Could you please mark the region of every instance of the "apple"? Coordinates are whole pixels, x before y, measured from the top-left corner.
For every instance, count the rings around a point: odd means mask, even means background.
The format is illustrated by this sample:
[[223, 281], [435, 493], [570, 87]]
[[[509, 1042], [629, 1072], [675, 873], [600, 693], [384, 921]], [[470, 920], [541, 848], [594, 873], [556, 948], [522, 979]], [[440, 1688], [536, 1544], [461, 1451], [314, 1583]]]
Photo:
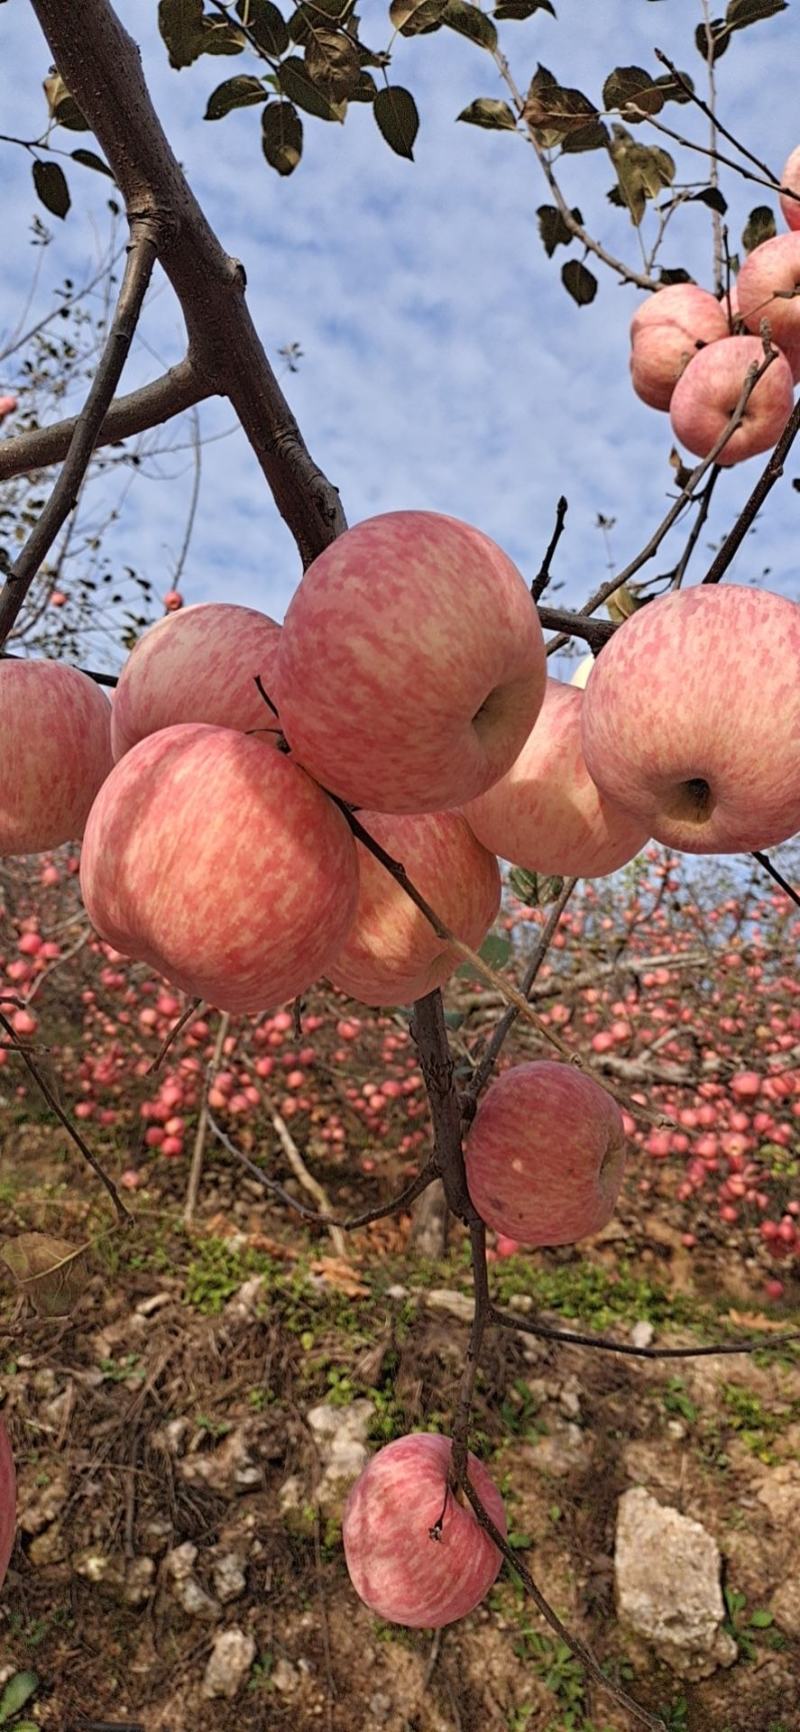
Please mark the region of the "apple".
[[5, 1578], [14, 1542], [16, 1526], [16, 1481], [13, 1457], [7, 1431], [1, 1416], [0, 1419], [0, 1589]]
[[18, 405], [18, 400], [16, 396], [12, 394], [4, 394], [0, 396], [0, 421], [17, 409]]
[[179, 591], [171, 588], [163, 597], [164, 606], [167, 612], [174, 612], [183, 608], [184, 604], [183, 598]]
[[798, 604], [771, 592], [725, 584], [704, 586], [668, 593], [632, 614], [604, 647], [584, 694], [581, 737], [588, 770], [604, 795], [627, 807], [660, 843], [691, 853], [728, 853], [766, 848], [789, 838], [800, 829], [800, 616]]
[[358, 872], [354, 840], [343, 814], [298, 766], [255, 736], [202, 724], [182, 724], [148, 736], [122, 758], [104, 784], [88, 818], [81, 862], [81, 887], [87, 911], [98, 933], [117, 949], [156, 968], [171, 984], [224, 1010], [251, 1013], [293, 998], [324, 972], [341, 947], [356, 913]]
[[243, 730], [264, 730], [263, 740], [275, 739], [276, 721], [254, 683], [259, 674], [270, 697], [280, 627], [270, 618], [254, 609], [233, 604], [206, 602], [167, 615], [144, 633], [124, 666], [114, 698], [112, 720], [112, 746], [116, 760], [141, 739], [161, 729], [181, 723], [202, 722]]
[[[343, 1515], [342, 1534], [349, 1577], [359, 1598], [379, 1617], [410, 1628], [440, 1628], [470, 1614], [496, 1581], [502, 1560], [496, 1547], [479, 1525], [470, 1506], [457, 1500], [447, 1486], [452, 1447], [449, 1440], [438, 1434], [416, 1433], [395, 1440], [376, 1452], [351, 1489]], [[483, 1465], [470, 1452], [467, 1472], [476, 1492], [498, 1530], [505, 1536], [506, 1522], [501, 1496]], [[440, 1538], [431, 1538], [431, 1531], [442, 1518]]]
[[675, 386], [685, 367], [698, 351], [698, 346], [728, 337], [729, 329], [725, 308], [711, 293], [693, 284], [675, 284], [661, 289], [640, 304], [633, 316], [630, 333], [631, 339], [630, 371], [634, 390], [646, 404], [660, 410], [668, 410]]
[[612, 1096], [596, 1080], [569, 1064], [544, 1060], [512, 1066], [495, 1080], [480, 1103], [466, 1139], [465, 1156], [468, 1188], [473, 1204], [485, 1222], [497, 1232], [532, 1246], [563, 1245], [600, 1231], [611, 1219], [623, 1179], [626, 1139], [622, 1115]]
[[[669, 409], [674, 435], [697, 457], [706, 457], [725, 429], [736, 408], [750, 368], [764, 361], [762, 340], [754, 336], [729, 336], [700, 350], [688, 364], [676, 386]], [[780, 351], [747, 399], [741, 422], [715, 459], [720, 466], [732, 466], [774, 446], [793, 407], [793, 381], [790, 363]]]
[[491, 786], [511, 765], [536, 719], [544, 695], [545, 659], [542, 632], [527, 584], [506, 554], [481, 531], [450, 517], [423, 511], [397, 511], [366, 520], [343, 534], [310, 565], [290, 603], [279, 644], [275, 684], [282, 728], [297, 759], [324, 786], [358, 807], [397, 813], [418, 813], [455, 807]]
[[101, 687], [78, 670], [54, 661], [8, 660], [0, 661], [0, 737], [2, 741], [3, 773], [0, 782], [0, 857], [41, 852], [81, 837], [93, 799], [112, 766], [110, 735], [111, 706]]
[[[800, 195], [800, 145], [790, 153], [781, 174], [781, 185]], [[782, 194], [779, 201], [782, 213], [788, 228], [793, 231], [800, 230], [800, 196], [796, 198]]]
[[750, 331], [758, 335], [763, 320], [768, 323], [772, 340], [780, 348], [796, 348], [800, 339], [800, 296], [796, 292], [800, 287], [800, 234], [794, 232], [776, 236], [762, 243], [749, 254], [741, 268], [737, 280], [737, 291], [740, 315]]
[[[411, 1003], [444, 984], [461, 960], [457, 952], [438, 938], [431, 925], [384, 866], [359, 842], [357, 848], [360, 882], [358, 908], [350, 933], [327, 973], [332, 984], [363, 1003], [375, 1006]], [[359, 821], [381, 846], [404, 865], [411, 881], [454, 934], [476, 949], [497, 917], [501, 898], [501, 878], [496, 858], [477, 841], [464, 817], [455, 812], [397, 815], [359, 811]]]
[[542, 710], [516, 762], [492, 788], [462, 809], [472, 829], [484, 847], [528, 871], [559, 875], [598, 876], [615, 871], [638, 853], [648, 839], [648, 831], [622, 807], [604, 798], [589, 775], [581, 747], [581, 713], [585, 694], [580, 689], [548, 677]]

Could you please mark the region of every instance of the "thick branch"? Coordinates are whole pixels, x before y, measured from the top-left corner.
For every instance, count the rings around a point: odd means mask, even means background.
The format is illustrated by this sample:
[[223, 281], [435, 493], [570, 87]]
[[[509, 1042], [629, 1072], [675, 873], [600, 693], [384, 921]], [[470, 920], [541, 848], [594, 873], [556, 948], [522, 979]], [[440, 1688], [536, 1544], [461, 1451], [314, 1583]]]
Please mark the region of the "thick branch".
[[106, 0], [31, 0], [59, 70], [102, 147], [131, 214], [146, 212], [158, 217], [166, 236], [158, 256], [181, 304], [189, 333], [190, 353], [202, 374], [232, 403], [270, 487], [277, 506], [295, 540], [305, 567], [346, 526], [337, 491], [313, 462], [273, 372], [246, 305], [244, 268], [225, 253], [188, 185], [166, 137], [144, 81], [137, 47]]
[[[100, 426], [95, 442], [95, 448], [119, 442], [165, 422], [212, 395], [214, 391], [188, 357], [159, 378], [132, 392], [115, 399]], [[77, 415], [44, 428], [36, 428], [18, 435], [0, 440], [0, 482], [60, 462], [65, 458], [78, 423]]]
[[445, 1025], [441, 992], [436, 990], [414, 1004], [411, 1029], [419, 1054], [422, 1073], [430, 1102], [434, 1137], [434, 1158], [442, 1179], [449, 1208], [461, 1221], [472, 1222], [478, 1219], [468, 1194], [461, 1138], [461, 1111], [453, 1074], [454, 1068]]
[[29, 587], [76, 502], [101, 427], [117, 387], [130, 347], [156, 260], [158, 244], [158, 226], [148, 218], [135, 221], [113, 322], [83, 410], [76, 422], [66, 458], [50, 497], [0, 593], [0, 647], [5, 641], [22, 608]]

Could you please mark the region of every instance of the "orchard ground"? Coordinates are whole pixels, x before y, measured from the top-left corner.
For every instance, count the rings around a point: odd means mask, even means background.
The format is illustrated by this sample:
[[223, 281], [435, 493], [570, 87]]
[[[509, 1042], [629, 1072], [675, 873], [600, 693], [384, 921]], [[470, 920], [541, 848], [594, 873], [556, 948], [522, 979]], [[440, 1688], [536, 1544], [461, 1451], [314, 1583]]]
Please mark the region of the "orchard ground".
[[[409, 1250], [410, 1218], [390, 1218], [348, 1238], [344, 1259], [322, 1227], [308, 1227], [211, 1137], [194, 1226], [181, 1218], [199, 1094], [220, 1019], [198, 1015], [154, 1076], [144, 1075], [176, 1015], [175, 1000], [145, 967], [110, 958], [84, 931], [69, 862], [16, 866], [6, 882], [6, 988], [30, 997], [28, 1036], [51, 1047], [66, 1099], [110, 1173], [129, 1177], [136, 1229], [109, 1238], [106, 1204], [63, 1132], [46, 1117], [9, 1057], [0, 1070], [2, 1238], [36, 1230], [95, 1245], [69, 1316], [37, 1317], [9, 1285], [2, 1293], [0, 1387], [20, 1469], [20, 1538], [0, 1631], [0, 1669], [37, 1672], [36, 1722], [60, 1731], [100, 1717], [160, 1732], [190, 1732], [210, 1709], [200, 1690], [215, 1635], [233, 1625], [254, 1641], [254, 1658], [236, 1699], [211, 1706], [219, 1730], [319, 1725], [342, 1731], [626, 1732], [634, 1724], [602, 1700], [506, 1575], [476, 1613], [437, 1639], [383, 1625], [354, 1600], [340, 1546], [341, 1495], [326, 1475], [325, 1436], [308, 1418], [323, 1403], [374, 1447], [412, 1429], [448, 1431], [466, 1346], [471, 1280], [464, 1235], [454, 1228], [444, 1258], [423, 1261]], [[762, 881], [725, 880], [715, 864], [695, 878], [656, 850], [614, 881], [576, 891], [537, 986], [536, 1009], [615, 1088], [675, 1116], [672, 1129], [639, 1120], [621, 1203], [609, 1228], [577, 1247], [496, 1258], [491, 1270], [498, 1297], [528, 1315], [629, 1341], [635, 1323], [652, 1325], [656, 1347], [757, 1335], [765, 1347], [754, 1357], [651, 1363], [506, 1335], [494, 1340], [479, 1382], [471, 1443], [504, 1493], [512, 1540], [569, 1626], [589, 1639], [612, 1675], [686, 1732], [796, 1732], [800, 1625], [780, 1590], [794, 1571], [800, 1537], [800, 1351], [770, 1348], [770, 1336], [799, 1324], [796, 1155], [800, 1016], [789, 966], [796, 927], [790, 905]], [[299, 1039], [290, 1014], [233, 1022], [212, 1091], [215, 1120], [235, 1144], [306, 1203], [268, 1116], [275, 1107], [338, 1214], [356, 1213], [399, 1191], [428, 1149], [427, 1112], [404, 1012], [375, 1014], [324, 990], [309, 996]], [[736, 1667], [696, 1684], [678, 1679], [614, 1619], [613, 1552], [617, 1498], [633, 1483], [701, 1521], [721, 1545], [729, 1625], [740, 1647]], [[466, 1060], [499, 1013], [490, 993], [466, 974], [445, 990], [457, 1060]], [[515, 966], [544, 913], [509, 901], [493, 940], [495, 961]], [[516, 1025], [508, 1058], [548, 1056], [542, 1036]]]

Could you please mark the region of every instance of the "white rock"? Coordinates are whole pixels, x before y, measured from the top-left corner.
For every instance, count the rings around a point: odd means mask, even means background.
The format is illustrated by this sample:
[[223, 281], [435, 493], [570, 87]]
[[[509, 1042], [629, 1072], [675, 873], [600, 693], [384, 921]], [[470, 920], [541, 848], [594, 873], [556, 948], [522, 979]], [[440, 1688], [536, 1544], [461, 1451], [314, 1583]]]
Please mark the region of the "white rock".
[[655, 1333], [653, 1324], [645, 1319], [635, 1322], [631, 1330], [631, 1342], [637, 1348], [641, 1349], [651, 1347]]
[[474, 1299], [469, 1295], [446, 1289], [433, 1289], [426, 1294], [427, 1305], [434, 1309], [447, 1312], [458, 1320], [468, 1323], [472, 1322], [474, 1307]]
[[300, 1681], [300, 1675], [298, 1669], [287, 1660], [279, 1657], [270, 1675], [270, 1681], [273, 1687], [282, 1694], [290, 1694], [296, 1689]]
[[317, 1488], [317, 1497], [321, 1507], [327, 1513], [334, 1513], [340, 1509], [346, 1492], [364, 1468], [368, 1455], [367, 1440], [375, 1407], [369, 1399], [361, 1398], [344, 1407], [322, 1404], [311, 1410], [307, 1416], [309, 1426], [317, 1442], [324, 1472]]
[[265, 1279], [263, 1275], [256, 1275], [247, 1280], [230, 1299], [225, 1307], [225, 1314], [234, 1319], [244, 1321], [254, 1317], [259, 1301], [263, 1297], [265, 1288]]
[[284, 1481], [280, 1488], [278, 1497], [279, 1507], [282, 1514], [298, 1509], [301, 1505], [303, 1498], [303, 1492], [302, 1483], [298, 1475], [292, 1475]]
[[238, 1693], [256, 1657], [257, 1647], [253, 1637], [236, 1626], [217, 1633], [207, 1665], [202, 1686], [202, 1695], [207, 1698], [223, 1697], [231, 1699]]
[[171, 1579], [172, 1591], [175, 1598], [187, 1615], [212, 1619], [220, 1615], [219, 1605], [202, 1587], [194, 1575], [194, 1566], [197, 1556], [197, 1547], [190, 1542], [186, 1542], [167, 1554], [164, 1560], [164, 1570]]
[[720, 1666], [732, 1665], [738, 1652], [735, 1642], [722, 1628], [724, 1608], [720, 1584], [720, 1553], [715, 1540], [700, 1523], [659, 1502], [640, 1486], [625, 1491], [618, 1505], [615, 1558], [616, 1597], [619, 1616], [636, 1634], [648, 1640], [677, 1674], [695, 1680], [709, 1676]]
[[213, 1570], [215, 1592], [221, 1603], [227, 1603], [241, 1597], [246, 1588], [246, 1574], [242, 1557], [231, 1551], [218, 1554], [214, 1561]]

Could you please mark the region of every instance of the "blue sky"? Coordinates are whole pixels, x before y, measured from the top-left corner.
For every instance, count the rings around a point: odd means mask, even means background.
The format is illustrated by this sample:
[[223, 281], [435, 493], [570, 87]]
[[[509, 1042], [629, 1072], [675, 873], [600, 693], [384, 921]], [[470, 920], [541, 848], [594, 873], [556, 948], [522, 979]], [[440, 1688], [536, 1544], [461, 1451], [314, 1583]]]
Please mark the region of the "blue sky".
[[[561, 250], [548, 262], [538, 239], [535, 212], [548, 195], [531, 149], [512, 136], [455, 124], [455, 116], [474, 96], [503, 94], [490, 56], [449, 31], [396, 43], [391, 78], [415, 90], [422, 120], [413, 164], [394, 156], [381, 141], [368, 108], [354, 104], [344, 128], [305, 119], [305, 158], [294, 176], [281, 181], [260, 157], [258, 110], [243, 110], [214, 125], [201, 119], [210, 90], [234, 72], [254, 70], [248, 58], [207, 57], [180, 74], [171, 70], [155, 27], [157, 0], [119, 0], [118, 11], [142, 48], [146, 76], [171, 142], [223, 244], [246, 264], [251, 309], [276, 365], [279, 346], [296, 341], [305, 353], [300, 372], [282, 381], [311, 450], [340, 489], [350, 522], [383, 510], [416, 506], [446, 511], [475, 522], [505, 546], [527, 574], [536, 571], [561, 491], [570, 499], [569, 526], [556, 562], [564, 599], [578, 603], [606, 574], [606, 549], [594, 523], [598, 512], [617, 519], [611, 546], [618, 565], [634, 554], [667, 508], [669, 421], [637, 402], [627, 380], [627, 327], [638, 295], [603, 271], [595, 304], [578, 310], [560, 287]], [[241, 435], [207, 444], [197, 528], [182, 585], [187, 601], [226, 599], [251, 603], [281, 618], [298, 575], [297, 556]], [[704, 70], [692, 44], [700, 0], [556, 0], [558, 14], [499, 27], [518, 84], [525, 86], [538, 61], [595, 97], [614, 64], [653, 64], [651, 48], [659, 44], [700, 82]], [[736, 36], [719, 66], [721, 111], [728, 125], [778, 170], [797, 141], [797, 6]], [[187, 453], [170, 463], [171, 483], [136, 485], [113, 532], [115, 552], [165, 588], [179, 547], [192, 475]], [[0, 9], [0, 130], [32, 137], [41, 129], [49, 54], [27, 0], [11, 0]], [[30, 282], [31, 161], [22, 150], [1, 144], [4, 254], [0, 290], [0, 333], [14, 325]], [[88, 274], [106, 225], [108, 181], [72, 166], [73, 207], [48, 251], [35, 305], [43, 309], [63, 273]], [[637, 241], [626, 215], [606, 203], [611, 167], [597, 152], [564, 159], [563, 188], [598, 238], [633, 262]], [[770, 585], [797, 595], [795, 549], [800, 501], [786, 481], [736, 566], [743, 580], [771, 567]], [[181, 354], [181, 320], [164, 280], [153, 295], [125, 384], [139, 382]], [[711, 256], [709, 212], [694, 204], [679, 219], [663, 262], [684, 263], [707, 283]], [[758, 459], [724, 477], [708, 536], [728, 523], [759, 473]], [[771, 196], [728, 173], [723, 179], [734, 246], [749, 208]], [[385, 6], [362, 0], [362, 37], [376, 47], [389, 45]], [[706, 122], [687, 108], [671, 106], [663, 118], [702, 142]], [[201, 410], [204, 435], [230, 427], [230, 412], [216, 402]], [[66, 149], [88, 141], [62, 133]]]

